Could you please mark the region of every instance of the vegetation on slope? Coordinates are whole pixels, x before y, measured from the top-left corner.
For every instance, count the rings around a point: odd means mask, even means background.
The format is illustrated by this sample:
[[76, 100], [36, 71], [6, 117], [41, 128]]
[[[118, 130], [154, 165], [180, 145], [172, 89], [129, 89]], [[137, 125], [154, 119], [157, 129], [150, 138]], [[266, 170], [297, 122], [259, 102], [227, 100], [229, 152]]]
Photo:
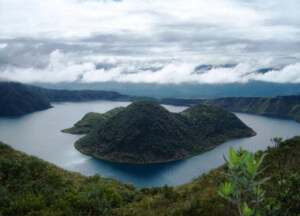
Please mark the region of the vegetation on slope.
[[208, 103], [222, 107], [230, 110], [237, 111], [253, 113], [261, 115], [280, 117], [285, 118], [289, 118], [295, 120], [299, 122], [300, 120], [300, 96], [280, 96], [273, 98], [226, 98], [216, 99]]
[[[145, 188], [140, 189], [139, 194], [134, 201], [116, 210], [116, 215], [141, 216], [155, 215], [166, 216], [174, 215], [179, 216], [191, 215], [194, 216], [209, 216], [214, 215], [218, 216], [231, 215], [233, 216], [238, 215], [238, 209], [228, 201], [222, 198], [218, 193], [220, 187], [226, 179], [224, 173], [228, 172], [228, 168], [223, 166], [197, 178], [191, 182], [178, 187], [156, 187], [151, 189]], [[268, 167], [260, 175], [261, 180], [269, 176], [271, 179], [263, 184], [262, 189], [266, 191], [265, 197], [261, 204], [261, 208], [266, 212], [268, 216], [282, 216], [286, 215], [293, 216], [298, 216], [300, 211], [300, 171], [299, 167], [300, 159], [300, 137], [295, 137], [278, 144], [264, 152], [259, 151], [255, 156], [260, 157], [265, 153], [267, 154], [261, 167]]]
[[19, 83], [0, 82], [0, 116], [17, 116], [29, 113], [36, 111], [47, 109], [51, 107], [47, 99], [43, 98], [38, 92], [32, 91], [30, 87]]
[[[237, 215], [237, 209], [217, 194], [221, 184], [226, 180], [222, 172], [227, 172], [227, 168], [223, 166], [199, 177], [191, 182], [178, 187], [169, 186], [137, 189], [133, 186], [128, 184], [123, 184], [115, 180], [102, 178], [98, 175], [91, 177], [86, 177], [79, 174], [63, 170], [53, 165], [15, 150], [0, 142], [0, 215], [110, 215], [147, 216], [156, 215], [167, 216], [171, 215], [182, 216], [186, 215], [201, 216]], [[264, 200], [261, 205], [269, 215], [284, 215], [297, 216], [300, 210], [300, 175], [299, 165], [300, 161], [300, 136], [280, 143], [266, 151], [267, 154], [261, 167], [268, 167], [262, 174], [261, 178], [270, 177], [272, 178], [264, 184], [263, 189], [267, 191]], [[257, 156], [261, 156], [264, 152], [258, 152]]]
[[112, 208], [120, 206], [124, 202], [128, 202], [127, 197], [130, 197], [135, 189], [132, 185], [127, 185], [111, 179], [104, 179], [97, 175], [90, 177], [86, 177], [79, 174], [63, 170], [49, 163], [36, 158], [14, 150], [10, 147], [0, 142], [0, 215], [93, 215], [110, 215]]
[[251, 113], [261, 115], [271, 116], [292, 119], [300, 123], [300, 96], [278, 96], [276, 97], [271, 97], [267, 98], [259, 97], [233, 97], [213, 99], [175, 99], [171, 98], [167, 99], [161, 99], [160, 102], [164, 104], [181, 105], [189, 106], [195, 104], [210, 104], [214, 105], [219, 106], [228, 110], [234, 111]]
[[89, 133], [92, 129], [96, 129], [97, 128], [106, 120], [114, 116], [124, 109], [126, 109], [123, 107], [117, 107], [103, 114], [91, 112], [87, 113], [81, 120], [74, 124], [73, 128], [63, 129], [62, 132], [73, 134], [85, 134]]
[[51, 107], [49, 102], [64, 101], [77, 101], [100, 100], [117, 100], [126, 101], [133, 100], [136, 98], [133, 97], [122, 95], [116, 92], [108, 91], [101, 91], [83, 90], [79, 91], [59, 90], [54, 90], [37, 87], [14, 82], [0, 82], [0, 116], [18, 116], [22, 115], [36, 111], [47, 109]]
[[[57, 90], [49, 89], [13, 82], [0, 82], [0, 116], [18, 116], [33, 112], [50, 108], [49, 102], [64, 101], [77, 101], [100, 100], [110, 100], [133, 101], [144, 97], [138, 97], [123, 95], [113, 91], [81, 90]], [[173, 98], [159, 99], [158, 101], [164, 104], [181, 105], [188, 106], [198, 104], [210, 104], [219, 106], [229, 110], [235, 111], [246, 112], [262, 115], [266, 115], [270, 116], [288, 118], [298, 121], [300, 121], [300, 96], [279, 96], [277, 97], [233, 97], [213, 99], [177, 99]], [[157, 100], [154, 98], [144, 98], [147, 99]]]
[[249, 128], [233, 114], [221, 108], [215, 107], [208, 105], [200, 105], [192, 107], [179, 114], [170, 112], [155, 102], [151, 101], [138, 101], [133, 103], [119, 113], [103, 122], [99, 127], [92, 131], [86, 136], [77, 141], [75, 145], [77, 149], [86, 154], [99, 158], [112, 161], [138, 163], [148, 163], [161, 162], [181, 159], [190, 156], [209, 150], [224, 142], [234, 138], [254, 136], [255, 132]]

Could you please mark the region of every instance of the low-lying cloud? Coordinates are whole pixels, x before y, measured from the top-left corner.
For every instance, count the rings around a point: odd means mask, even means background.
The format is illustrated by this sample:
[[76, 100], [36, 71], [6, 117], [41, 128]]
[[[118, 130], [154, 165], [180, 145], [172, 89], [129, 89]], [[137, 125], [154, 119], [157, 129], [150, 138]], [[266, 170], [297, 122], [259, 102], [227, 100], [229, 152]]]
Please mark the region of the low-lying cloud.
[[[261, 72], [261, 69], [272, 64], [272, 62], [264, 61], [242, 62], [232, 65], [205, 65], [200, 72], [195, 69], [201, 67], [201, 62], [190, 62], [162, 63], [158, 64], [149, 62], [145, 64], [131, 61], [131, 62], [113, 59], [100, 59], [88, 57], [85, 60], [77, 58], [71, 55], [64, 55], [59, 50], [55, 50], [50, 55], [50, 60], [46, 67], [40, 68], [26, 67], [28, 68], [9, 67], [0, 73], [0, 79], [9, 80], [14, 80], [28, 83], [37, 82], [46, 82], [50, 83], [65, 82], [81, 82], [85, 83], [102, 82], [119, 82], [142, 83], [171, 84], [193, 83], [206, 84], [239, 83], [246, 83], [252, 81], [260, 81], [282, 83], [300, 83], [300, 63], [289, 64], [281, 68], [274, 69], [268, 68], [266, 72]], [[147, 64], [149, 67], [142, 67]]]
[[[106, 82], [110, 81], [121, 82], [171, 84], [190, 83], [244, 83], [252, 81], [260, 81], [282, 83], [300, 83], [300, 72], [299, 68], [300, 60], [300, 2], [296, 0], [251, 0], [221, 0], [183, 0], [125, 0], [121, 1], [105, 0], [30, 0], [26, 1], [12, 0], [0, 0], [0, 79], [20, 81], [29, 83], [34, 82], [48, 82], [52, 83], [61, 82]], [[200, 71], [194, 71], [200, 65], [210, 65]], [[272, 68], [265, 73], [258, 71], [263, 68]]]

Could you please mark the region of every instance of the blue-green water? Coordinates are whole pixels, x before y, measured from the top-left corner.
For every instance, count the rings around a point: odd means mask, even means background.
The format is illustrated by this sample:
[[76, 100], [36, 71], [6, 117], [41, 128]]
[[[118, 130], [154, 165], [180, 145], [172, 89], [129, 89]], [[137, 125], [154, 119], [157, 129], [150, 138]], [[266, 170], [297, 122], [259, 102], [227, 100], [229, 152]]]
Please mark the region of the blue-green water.
[[[74, 142], [82, 136], [61, 133], [60, 130], [69, 127], [82, 118], [84, 114], [91, 111], [103, 113], [117, 106], [126, 106], [130, 103], [124, 102], [100, 101], [93, 102], [67, 103], [53, 103], [54, 108], [20, 117], [16, 118], [0, 118], [0, 140], [12, 146], [16, 149], [38, 157], [55, 164], [65, 169], [79, 172], [89, 176], [98, 173], [104, 177], [111, 177], [126, 182], [131, 182], [140, 187], [162, 186], [166, 184], [171, 185], [177, 185], [185, 183], [202, 174], [223, 164], [223, 160], [222, 155], [227, 153], [229, 146], [237, 147], [241, 146], [246, 149], [253, 151], [266, 148], [270, 144], [270, 138], [277, 136], [285, 138], [290, 138], [296, 135], [300, 135], [300, 124], [290, 120], [271, 118], [247, 114], [235, 113], [238, 117], [258, 133], [255, 137], [239, 139], [227, 142], [219, 146], [213, 150], [190, 158], [174, 162], [158, 164], [141, 165], [133, 164], [121, 164], [102, 161], [82, 154], [74, 148]], [[186, 107], [164, 106], [172, 112], [179, 112], [187, 108]]]

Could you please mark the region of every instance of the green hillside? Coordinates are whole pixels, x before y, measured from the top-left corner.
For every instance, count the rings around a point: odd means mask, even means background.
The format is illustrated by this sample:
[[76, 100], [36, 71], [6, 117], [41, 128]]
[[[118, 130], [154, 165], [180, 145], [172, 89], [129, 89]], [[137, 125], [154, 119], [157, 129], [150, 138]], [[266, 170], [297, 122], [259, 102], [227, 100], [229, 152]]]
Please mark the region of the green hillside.
[[276, 97], [232, 97], [212, 99], [180, 99], [172, 98], [160, 99], [159, 102], [163, 104], [168, 104], [180, 106], [189, 106], [197, 104], [210, 104], [224, 108], [231, 111], [244, 112], [268, 116], [292, 119], [300, 123], [300, 96], [278, 96]]
[[142, 163], [147, 163], [162, 162], [176, 160], [195, 155], [211, 149], [222, 143], [235, 138], [254, 136], [255, 132], [249, 128], [233, 114], [221, 108], [205, 105], [194, 106], [181, 113], [172, 113], [157, 103], [152, 101], [138, 101], [133, 103], [112, 117], [106, 120], [84, 137], [79, 140], [75, 143], [76, 148], [80, 151], [91, 156], [111, 161], [121, 162]]
[[0, 116], [18, 116], [30, 113], [35, 111], [44, 110], [49, 108], [52, 106], [48, 102], [69, 101], [79, 101], [102, 100], [109, 100], [128, 101], [136, 99], [130, 96], [122, 95], [116, 92], [110, 91], [104, 91], [82, 90], [78, 91], [62, 90], [55, 90], [42, 88], [35, 86], [27, 85], [19, 83], [13, 82], [0, 82]]
[[[213, 170], [197, 178], [189, 183], [176, 187], [169, 186], [137, 189], [129, 184], [124, 184], [115, 180], [102, 178], [98, 175], [88, 177], [61, 169], [49, 163], [15, 150], [0, 142], [0, 215], [71, 215], [86, 216], [99, 215], [150, 216], [154, 215], [167, 216], [171, 215], [182, 216], [190, 215], [197, 216], [209, 216], [238, 215], [237, 209], [219, 196], [217, 192], [220, 185], [226, 180], [222, 172], [226, 172], [226, 167], [221, 167]], [[299, 168], [300, 158], [300, 137], [295, 137], [267, 150], [267, 154], [261, 167], [268, 167], [259, 177], [272, 177], [269, 181], [264, 184], [263, 189], [267, 191], [264, 200], [261, 204], [261, 208], [266, 210], [271, 215], [282, 215], [297, 216], [300, 209], [300, 172]], [[262, 151], [256, 154], [262, 155]]]
[[75, 125], [71, 128], [65, 129], [61, 131], [63, 132], [73, 134], [85, 134], [89, 133], [92, 129], [94, 129], [98, 127], [106, 120], [114, 116], [124, 109], [126, 108], [122, 107], [118, 107], [109, 111], [104, 114], [97, 113], [91, 112], [86, 114], [81, 120], [74, 124]]
[[279, 96], [272, 98], [223, 98], [207, 101], [207, 103], [219, 106], [229, 110], [236, 111], [252, 113], [260, 115], [272, 116], [276, 117], [287, 118], [292, 119], [300, 123], [300, 96]]
[[42, 96], [37, 92], [32, 90], [30, 86], [25, 85], [18, 83], [0, 82], [0, 116], [17, 116], [22, 115], [36, 111], [47, 109], [51, 107], [47, 99]]

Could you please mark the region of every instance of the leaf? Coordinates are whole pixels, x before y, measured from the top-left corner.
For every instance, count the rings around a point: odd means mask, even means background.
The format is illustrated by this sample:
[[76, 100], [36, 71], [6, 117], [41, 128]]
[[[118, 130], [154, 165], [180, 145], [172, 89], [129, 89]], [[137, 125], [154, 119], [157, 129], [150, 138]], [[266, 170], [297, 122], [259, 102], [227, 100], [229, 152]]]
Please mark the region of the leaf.
[[230, 181], [232, 182], [225, 182], [223, 186], [220, 187], [220, 191], [223, 196], [228, 197], [232, 194], [235, 188], [235, 184], [234, 181]]
[[247, 203], [244, 202], [243, 209], [244, 216], [253, 216], [254, 214], [254, 209], [249, 208], [247, 204]]
[[229, 158], [231, 162], [233, 165], [237, 165], [240, 161], [241, 159], [237, 154], [237, 153], [232, 146], [231, 148], [230, 146], [229, 151]]
[[258, 164], [251, 163], [247, 163], [246, 165], [247, 169], [247, 172], [251, 175], [255, 175], [257, 172], [258, 168]]
[[264, 157], [268, 154], [263, 154], [261, 158], [260, 158], [258, 162], [258, 166], [260, 166], [263, 161]]

